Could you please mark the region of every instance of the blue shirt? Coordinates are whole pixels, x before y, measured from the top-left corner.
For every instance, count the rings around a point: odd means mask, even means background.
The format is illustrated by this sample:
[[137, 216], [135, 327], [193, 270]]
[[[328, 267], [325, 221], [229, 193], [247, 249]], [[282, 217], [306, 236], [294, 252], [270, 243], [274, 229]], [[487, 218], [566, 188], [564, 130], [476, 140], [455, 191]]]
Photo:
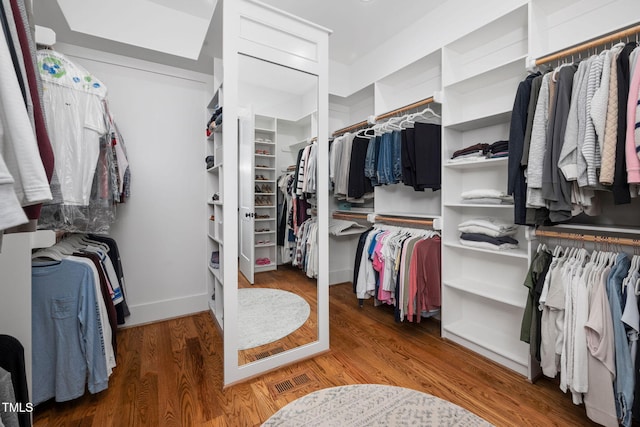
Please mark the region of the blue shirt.
[[32, 270], [32, 328], [33, 358], [33, 401], [35, 405], [55, 397], [56, 401], [66, 401], [84, 395], [86, 383], [91, 393], [97, 393], [107, 388], [108, 378], [103, 339], [93, 273], [88, 265], [68, 260], [63, 260], [55, 263], [34, 263]]

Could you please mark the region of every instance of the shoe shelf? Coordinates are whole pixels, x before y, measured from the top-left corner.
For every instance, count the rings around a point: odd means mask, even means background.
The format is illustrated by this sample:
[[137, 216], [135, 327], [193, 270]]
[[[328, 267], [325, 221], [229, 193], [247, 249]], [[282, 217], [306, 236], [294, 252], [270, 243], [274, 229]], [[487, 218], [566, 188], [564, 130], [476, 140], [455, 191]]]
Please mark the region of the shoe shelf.
[[[276, 118], [267, 116], [255, 115], [254, 156], [254, 210], [255, 214], [254, 221], [255, 225], [254, 238], [254, 258], [255, 272], [263, 272], [277, 269], [276, 258], [275, 232], [277, 225], [275, 219], [276, 218], [277, 190], [276, 184], [277, 178], [277, 130], [278, 124]], [[258, 218], [267, 214], [270, 218]]]

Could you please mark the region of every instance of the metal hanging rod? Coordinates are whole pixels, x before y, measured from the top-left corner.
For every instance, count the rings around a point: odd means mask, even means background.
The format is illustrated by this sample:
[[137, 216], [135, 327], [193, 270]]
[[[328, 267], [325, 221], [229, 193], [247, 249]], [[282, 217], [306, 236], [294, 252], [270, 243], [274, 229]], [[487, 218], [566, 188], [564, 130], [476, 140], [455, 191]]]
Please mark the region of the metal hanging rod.
[[590, 49], [598, 47], [605, 44], [615, 42], [620, 40], [640, 33], [640, 24], [633, 26], [587, 42], [546, 56], [536, 59], [535, 64], [540, 65], [555, 61]]
[[[399, 114], [427, 105], [434, 102], [434, 97], [432, 96], [405, 106], [399, 108], [375, 117], [375, 122], [387, 119]], [[362, 121], [350, 126], [340, 129], [336, 131], [331, 134], [335, 137], [351, 131], [357, 130], [370, 125], [369, 121]]]
[[570, 233], [541, 230], [536, 230], [534, 234], [538, 237], [545, 237], [586, 242], [600, 243], [638, 247], [640, 247], [640, 239], [621, 238], [615, 237]]

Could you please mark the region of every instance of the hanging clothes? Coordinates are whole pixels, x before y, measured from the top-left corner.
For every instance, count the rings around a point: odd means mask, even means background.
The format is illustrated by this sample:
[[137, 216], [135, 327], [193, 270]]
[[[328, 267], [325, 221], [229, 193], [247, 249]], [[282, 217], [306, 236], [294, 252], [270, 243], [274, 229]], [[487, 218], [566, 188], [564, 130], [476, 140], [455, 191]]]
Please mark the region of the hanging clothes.
[[[638, 188], [635, 181], [639, 181], [640, 160], [637, 153], [636, 117], [640, 84], [640, 70], [637, 66], [639, 57], [637, 43], [631, 42], [625, 44], [621, 43], [574, 64], [562, 64], [557, 69], [534, 78], [529, 98], [521, 91], [517, 97], [518, 121], [512, 116], [512, 137], [524, 135], [525, 141], [520, 164], [526, 174], [526, 186], [524, 202], [526, 216], [523, 224], [541, 225], [565, 222], [582, 213], [592, 216], [600, 215], [603, 192], [612, 192], [614, 204], [625, 204], [638, 195]], [[510, 191], [519, 154], [510, 145]], [[523, 198], [518, 197], [516, 201], [517, 220], [522, 221]], [[527, 121], [521, 120], [524, 113], [525, 97], [527, 102]], [[526, 122], [524, 134], [520, 131]], [[530, 129], [528, 147], [526, 140]]]
[[637, 355], [636, 348], [639, 328], [638, 301], [635, 289], [640, 272], [640, 257], [634, 256], [631, 261], [626, 254], [595, 251], [590, 253], [583, 249], [556, 247], [552, 253], [544, 246], [539, 246], [524, 284], [530, 291], [522, 323], [521, 340], [529, 342], [532, 356], [539, 357], [543, 374], [551, 378], [560, 373], [560, 388], [565, 392], [570, 392], [575, 404], [585, 403], [589, 419], [606, 426], [631, 425], [632, 413], [638, 387], [634, 372]]
[[107, 88], [101, 81], [60, 53], [49, 50], [40, 50], [37, 55], [40, 73], [45, 89], [43, 101], [51, 143], [55, 154], [55, 174], [60, 184], [60, 192], [52, 203], [43, 207], [40, 221], [43, 228], [58, 229], [73, 232], [106, 233], [115, 218], [115, 204], [123, 201], [130, 195], [130, 169], [123, 140], [108, 110], [106, 103]]
[[373, 228], [365, 232], [360, 236], [354, 264], [354, 292], [359, 300], [374, 297], [379, 302], [395, 306], [395, 314], [396, 320], [420, 321], [421, 317], [429, 317], [439, 310], [441, 303], [440, 284], [440, 237], [432, 231], [400, 228], [376, 224]]

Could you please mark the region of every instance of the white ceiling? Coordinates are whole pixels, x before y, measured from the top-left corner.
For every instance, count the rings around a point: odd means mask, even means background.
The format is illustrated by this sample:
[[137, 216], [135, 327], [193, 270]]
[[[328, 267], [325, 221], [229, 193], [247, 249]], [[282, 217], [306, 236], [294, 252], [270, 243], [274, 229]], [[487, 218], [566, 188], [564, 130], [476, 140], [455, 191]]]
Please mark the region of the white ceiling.
[[[33, 0], [35, 24], [51, 28], [56, 32], [58, 42], [76, 45], [207, 73], [213, 69], [213, 56], [221, 56], [221, 41], [216, 38], [216, 29], [221, 25], [219, 12], [215, 14], [202, 43], [202, 28], [195, 37], [188, 36], [174, 25], [160, 23], [163, 33], [159, 36], [172, 38], [172, 42], [142, 43], [133, 36], [138, 32], [142, 32], [147, 42], [154, 36], [148, 32], [159, 26], [127, 24], [125, 28], [117, 28], [124, 22], [133, 22], [124, 16], [134, 14], [124, 3], [130, 1], [136, 4], [135, 13], [138, 17], [142, 8], [147, 7], [146, 21], [154, 21], [158, 16], [153, 10], [164, 9], [173, 9], [176, 17], [186, 18], [190, 16], [202, 19], [203, 14], [197, 10], [209, 12], [214, 0], [59, 0], [62, 4], [74, 2], [100, 4], [101, 13], [97, 20], [92, 18], [89, 11], [64, 14], [56, 0]], [[262, 0], [266, 3], [333, 30], [330, 40], [329, 56], [333, 60], [348, 66], [447, 0], [371, 0], [367, 2], [360, 0]], [[109, 6], [114, 6], [117, 18], [106, 19], [102, 12]]]

